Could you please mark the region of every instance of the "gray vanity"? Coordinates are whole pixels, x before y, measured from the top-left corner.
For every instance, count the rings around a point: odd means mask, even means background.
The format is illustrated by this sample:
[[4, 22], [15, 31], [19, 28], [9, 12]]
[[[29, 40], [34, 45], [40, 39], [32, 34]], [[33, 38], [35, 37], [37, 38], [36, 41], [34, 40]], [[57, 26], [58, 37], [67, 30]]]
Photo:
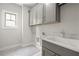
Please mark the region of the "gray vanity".
[[79, 52], [66, 48], [56, 44], [50, 42], [45, 40], [42, 40], [42, 55], [45, 56], [79, 56]]

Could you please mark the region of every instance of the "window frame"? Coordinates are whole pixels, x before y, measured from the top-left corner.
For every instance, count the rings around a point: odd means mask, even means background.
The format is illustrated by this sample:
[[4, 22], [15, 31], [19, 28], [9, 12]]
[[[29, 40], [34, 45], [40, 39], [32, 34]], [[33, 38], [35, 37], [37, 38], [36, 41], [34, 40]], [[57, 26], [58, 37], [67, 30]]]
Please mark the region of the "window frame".
[[[16, 23], [17, 19], [17, 13], [12, 12], [8, 11], [2, 10], [2, 25], [3, 29], [16, 29], [17, 27], [17, 21]], [[6, 26], [6, 13], [15, 15], [15, 26]]]
[[[6, 26], [6, 21], [14, 21], [15, 23], [15, 24], [14, 28], [16, 25], [16, 14], [5, 12], [5, 25], [4, 23], [5, 27], [12, 27], [14, 26]], [[6, 14], [10, 14], [10, 19], [7, 20], [6, 18]], [[11, 15], [15, 15], [15, 20], [13, 20], [11, 19]]]

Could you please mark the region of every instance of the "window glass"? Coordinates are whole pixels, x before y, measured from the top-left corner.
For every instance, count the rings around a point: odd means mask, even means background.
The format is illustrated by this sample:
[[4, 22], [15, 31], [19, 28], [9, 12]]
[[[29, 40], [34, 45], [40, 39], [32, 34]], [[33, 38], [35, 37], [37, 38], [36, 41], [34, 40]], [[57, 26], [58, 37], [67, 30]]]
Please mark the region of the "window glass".
[[10, 13], [5, 13], [6, 17], [5, 15], [5, 26], [12, 27], [14, 27], [16, 25], [15, 22], [16, 18], [16, 14]]
[[9, 27], [14, 26], [15, 26], [15, 22], [13, 21], [6, 21], [6, 26], [11, 26]]
[[11, 15], [11, 20], [15, 20], [15, 15]]
[[6, 18], [7, 20], [10, 19], [10, 14], [6, 13]]

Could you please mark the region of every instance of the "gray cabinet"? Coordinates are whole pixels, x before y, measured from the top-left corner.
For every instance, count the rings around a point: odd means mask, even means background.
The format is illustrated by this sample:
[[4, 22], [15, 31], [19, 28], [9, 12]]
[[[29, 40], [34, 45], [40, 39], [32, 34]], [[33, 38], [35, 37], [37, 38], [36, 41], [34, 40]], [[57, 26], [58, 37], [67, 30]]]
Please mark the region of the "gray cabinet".
[[[49, 41], [42, 40], [42, 55], [44, 56], [48, 56], [46, 55], [51, 56], [79, 56], [79, 52], [74, 51], [64, 47], [57, 45], [53, 43], [47, 42]], [[49, 53], [49, 51], [50, 51], [50, 52]]]
[[37, 14], [36, 21], [37, 23], [35, 24], [42, 24], [43, 20], [43, 4], [39, 4], [36, 6], [37, 10]]
[[36, 24], [36, 20], [37, 10], [36, 9], [38, 8], [35, 7], [31, 9], [30, 12], [30, 25], [35, 25]]
[[60, 12], [59, 14], [60, 10], [60, 6], [59, 8], [58, 4], [54, 3], [48, 3], [48, 5], [44, 3], [40, 3], [38, 4], [30, 10], [30, 25], [44, 24], [48, 24], [53, 23], [60, 22]]
[[39, 4], [37, 5], [30, 10], [30, 25], [33, 25], [42, 24], [43, 16], [43, 4]]
[[48, 49], [44, 47], [42, 47], [42, 52], [43, 54], [41, 55], [46, 56], [57, 56], [59, 55], [55, 53]]
[[56, 21], [56, 3], [47, 3], [49, 4], [44, 4], [44, 23], [52, 23]]

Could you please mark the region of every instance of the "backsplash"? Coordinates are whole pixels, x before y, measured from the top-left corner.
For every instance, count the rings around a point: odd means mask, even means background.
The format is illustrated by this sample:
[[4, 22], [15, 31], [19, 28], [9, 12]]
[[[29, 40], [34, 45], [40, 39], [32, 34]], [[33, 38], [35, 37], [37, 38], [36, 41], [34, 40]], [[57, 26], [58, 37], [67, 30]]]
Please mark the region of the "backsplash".
[[61, 32], [53, 32], [51, 33], [53, 34], [49, 35], [46, 33], [45, 32], [45, 36], [53, 36], [51, 37], [55, 36], [62, 37], [66, 38], [71, 39], [79, 40], [79, 34], [74, 33], [70, 33], [64, 32], [64, 36]]
[[65, 33], [64, 37], [66, 38], [75, 39], [79, 39], [79, 34], [73, 33], [75, 34], [71, 33]]

